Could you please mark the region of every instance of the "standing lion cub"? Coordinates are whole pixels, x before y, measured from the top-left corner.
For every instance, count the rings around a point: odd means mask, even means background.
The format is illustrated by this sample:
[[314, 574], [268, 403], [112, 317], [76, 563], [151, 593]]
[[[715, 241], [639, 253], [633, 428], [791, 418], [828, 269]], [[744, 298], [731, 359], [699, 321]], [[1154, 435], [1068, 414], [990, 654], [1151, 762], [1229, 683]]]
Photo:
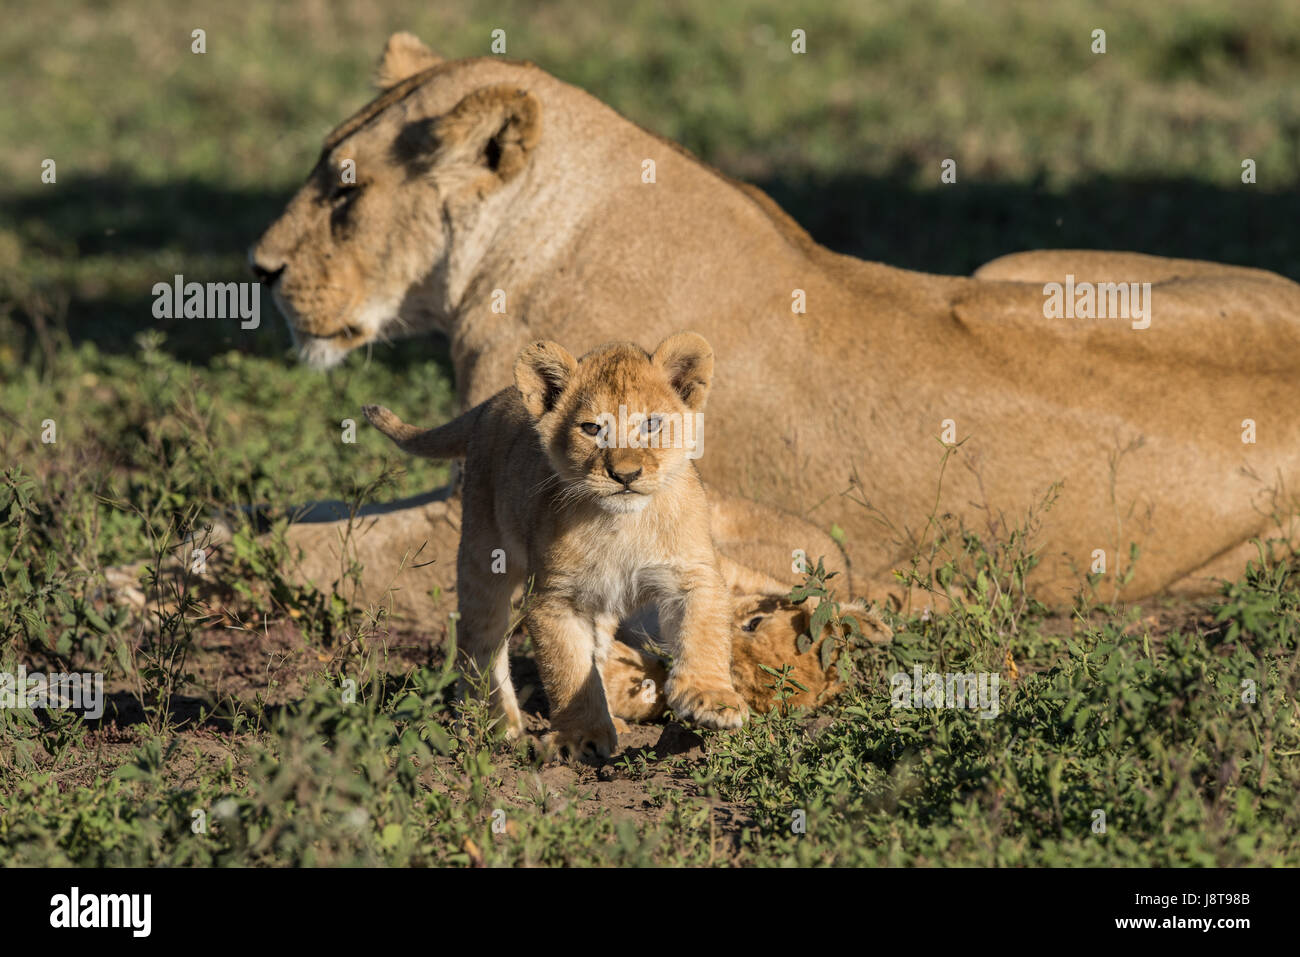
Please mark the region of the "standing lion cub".
[[731, 670], [732, 601], [714, 553], [706, 494], [690, 457], [698, 450], [698, 421], [712, 381], [713, 352], [702, 336], [684, 331], [666, 338], [651, 355], [631, 343], [606, 344], [577, 360], [559, 344], [537, 341], [520, 352], [514, 370], [515, 384], [445, 425], [428, 431], [409, 426], [384, 407], [366, 406], [366, 418], [406, 451], [435, 459], [465, 455], [462, 534], [456, 561], [464, 663], [469, 674], [490, 672], [491, 701], [513, 736], [524, 727], [509, 673], [507, 648], [512, 592], [533, 576], [524, 619], [534, 642], [539, 672], [551, 705], [552, 745], [607, 757], [617, 748], [617, 736], [600, 676], [619, 622], [641, 606], [657, 604], [662, 636], [677, 653], [665, 687], [666, 704], [679, 716], [710, 728], [738, 728], [748, 708], [733, 686]]

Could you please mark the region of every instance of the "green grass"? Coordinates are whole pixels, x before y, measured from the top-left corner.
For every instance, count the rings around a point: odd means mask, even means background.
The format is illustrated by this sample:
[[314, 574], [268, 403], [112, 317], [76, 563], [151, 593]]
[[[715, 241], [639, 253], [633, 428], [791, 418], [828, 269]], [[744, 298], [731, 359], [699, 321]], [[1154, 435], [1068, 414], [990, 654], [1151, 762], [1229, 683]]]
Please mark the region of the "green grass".
[[[107, 672], [117, 719], [96, 727], [73, 715], [0, 710], [0, 863], [153, 864], [1300, 864], [1297, 588], [1291, 565], [1279, 556], [1227, 586], [1212, 609], [1108, 608], [1057, 618], [1019, 598], [1034, 563], [1008, 543], [971, 544], [985, 583], [950, 614], [899, 621], [895, 643], [858, 654], [853, 691], [820, 715], [772, 714], [733, 734], [705, 733], [703, 755], [639, 749], [609, 783], [589, 769], [562, 771], [492, 742], [481, 714], [454, 721], [444, 692], [451, 676], [436, 649], [402, 657], [391, 649], [412, 639], [338, 595], [286, 589], [277, 577], [286, 556], [242, 538], [239, 560], [252, 584], [224, 614], [196, 605], [137, 624], [96, 599], [103, 568], [157, 555], [222, 505], [391, 496], [432, 489], [446, 474], [434, 464], [391, 456], [379, 443], [341, 441], [341, 421], [374, 400], [445, 416], [454, 404], [445, 345], [423, 341], [378, 347], [323, 375], [296, 366], [268, 299], [261, 329], [153, 320], [150, 287], [178, 272], [205, 280], [245, 279], [244, 250], [306, 175], [326, 130], [369, 98], [368, 71], [389, 32], [410, 28], [446, 56], [486, 54], [491, 29], [506, 29], [510, 55], [533, 60], [733, 174], [759, 183], [832, 248], [915, 268], [962, 273], [1001, 253], [1032, 247], [1120, 248], [1262, 266], [1299, 279], [1300, 9], [1287, 1], [1114, 3], [658, 4], [603, 14], [576, 0], [534, 4], [312, 3], [236, 6], [55, 0], [6, 19], [0, 49], [6, 104], [0, 116], [0, 672], [26, 665]], [[919, 662], [936, 671], [993, 671], [1007, 676], [998, 720], [960, 711], [892, 709], [888, 676]], [[230, 634], [280, 634], [281, 647], [315, 662], [289, 688], [270, 664], [231, 690], [214, 645]], [[957, 158], [958, 184], [939, 185], [939, 163]], [[807, 30], [809, 53], [790, 55], [789, 32]], [[1259, 183], [1239, 182], [1244, 157], [1258, 161]], [[1107, 29], [1108, 54], [1090, 53], [1090, 32]], [[207, 54], [189, 53], [192, 29], [207, 30]], [[56, 159], [58, 183], [40, 183], [40, 162]], [[635, 811], [606, 813], [622, 787]], [[58, 442], [41, 443], [43, 420], [55, 420]]]
[[[323, 641], [304, 631], [306, 645], [336, 653], [280, 705], [273, 680], [252, 696], [212, 696], [192, 722], [174, 722], [166, 712], [172, 692], [208, 687], [185, 672], [184, 655], [200, 645], [202, 617], [157, 616], [137, 650], [122, 619], [83, 600], [81, 575], [46, 559], [58, 521], [34, 501], [35, 483], [11, 471], [0, 488], [0, 545], [16, 552], [3, 578], [1, 671], [28, 666], [100, 668], [137, 681], [149, 720], [92, 727], [74, 713], [0, 710], [0, 733], [9, 741], [0, 786], [0, 862], [11, 864], [152, 865], [782, 865], [1293, 865], [1300, 860], [1300, 727], [1294, 707], [1300, 680], [1300, 595], [1293, 566], [1264, 555], [1198, 622], [1156, 629], [1135, 609], [1098, 615], [1081, 608], [1065, 625], [1019, 597], [1034, 564], [982, 549], [979, 581], [949, 614], [898, 619], [893, 643], [856, 649], [849, 672], [851, 690], [819, 715], [779, 708], [732, 733], [704, 733], [702, 754], [661, 758], [644, 746], [614, 765], [638, 799], [635, 812], [614, 813], [589, 767], [548, 785], [549, 769], [528, 751], [496, 744], [483, 706], [469, 707], [456, 719], [448, 704], [450, 666], [404, 668], [371, 656], [372, 621]], [[1000, 673], [1005, 684], [995, 718], [955, 709], [895, 707], [890, 677], [917, 665], [936, 671]]]

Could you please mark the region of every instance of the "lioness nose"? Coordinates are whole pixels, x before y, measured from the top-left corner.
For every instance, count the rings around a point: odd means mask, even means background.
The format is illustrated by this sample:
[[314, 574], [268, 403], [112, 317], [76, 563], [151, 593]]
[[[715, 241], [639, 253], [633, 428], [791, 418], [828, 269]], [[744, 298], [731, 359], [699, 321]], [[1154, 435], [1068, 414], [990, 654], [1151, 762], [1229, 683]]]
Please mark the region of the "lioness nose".
[[249, 250], [249, 266], [259, 282], [270, 284], [274, 282], [284, 270], [283, 264], [273, 267], [258, 261], [255, 248]]
[[632, 471], [616, 471], [612, 465], [607, 465], [606, 471], [610, 478], [628, 487], [640, 477], [642, 473], [642, 469], [638, 468]]

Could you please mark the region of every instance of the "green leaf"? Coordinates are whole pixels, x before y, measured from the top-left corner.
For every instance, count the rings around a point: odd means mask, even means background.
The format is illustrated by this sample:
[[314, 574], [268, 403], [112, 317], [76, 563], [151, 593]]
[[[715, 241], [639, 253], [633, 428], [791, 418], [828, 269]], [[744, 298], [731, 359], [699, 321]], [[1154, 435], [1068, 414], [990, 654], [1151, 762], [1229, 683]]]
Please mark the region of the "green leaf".
[[862, 638], [864, 635], [860, 624], [857, 618], [852, 613], [842, 615], [841, 620], [851, 635], [857, 638]]
[[85, 618], [95, 629], [104, 634], [112, 629], [110, 627], [92, 606], [86, 605], [82, 610]]
[[1060, 794], [1062, 789], [1062, 780], [1064, 765], [1063, 759], [1058, 759], [1054, 764], [1049, 772], [1048, 779], [1048, 785], [1049, 791], [1054, 801], [1059, 801]]
[[396, 823], [391, 823], [384, 826], [381, 832], [379, 840], [381, 847], [390, 850], [396, 847], [401, 841], [403, 831], [401, 825]]
[[828, 600], [823, 600], [813, 612], [811, 616], [809, 634], [814, 637], [821, 636], [826, 626], [830, 621], [836, 608], [834, 603]]
[[795, 604], [800, 604], [813, 594], [815, 593], [814, 586], [809, 583], [804, 583], [796, 586], [790, 591], [789, 600]]

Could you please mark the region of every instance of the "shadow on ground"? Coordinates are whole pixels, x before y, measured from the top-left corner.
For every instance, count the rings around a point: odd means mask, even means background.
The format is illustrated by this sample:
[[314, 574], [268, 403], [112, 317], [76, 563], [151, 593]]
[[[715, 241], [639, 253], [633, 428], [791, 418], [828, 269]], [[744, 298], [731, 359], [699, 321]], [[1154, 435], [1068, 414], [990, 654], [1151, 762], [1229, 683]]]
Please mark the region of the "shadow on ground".
[[[918, 189], [913, 169], [900, 168], [883, 177], [787, 175], [758, 183], [820, 242], [837, 251], [914, 270], [964, 275], [996, 256], [1031, 248], [1086, 248], [1128, 250], [1260, 267], [1300, 280], [1300, 192], [1271, 193], [1256, 185], [1217, 186], [1190, 180], [1094, 179], [1057, 192], [1040, 183], [964, 182]], [[9, 197], [0, 206], [0, 227], [18, 235], [27, 260], [34, 254], [43, 266], [17, 278], [27, 288], [38, 287], [66, 301], [66, 327], [73, 341], [93, 340], [103, 351], [134, 352], [134, 333], [160, 327], [167, 335], [166, 350], [196, 364], [226, 348], [271, 355], [289, 348], [288, 336], [267, 295], [263, 296], [261, 329], [243, 334], [233, 322], [214, 339], [211, 328], [153, 318], [151, 286], [180, 272], [205, 281], [249, 280], [243, 261], [245, 250], [280, 212], [291, 193], [280, 189], [229, 189], [193, 181], [156, 184], [135, 181], [128, 175], [111, 175]], [[81, 274], [89, 258], [111, 273], [115, 259], [140, 276], [139, 282], [114, 283]], [[17, 284], [0, 277], [0, 296], [17, 302], [16, 315], [27, 324], [22, 297], [3, 291]], [[386, 349], [378, 361], [401, 365], [404, 349]]]

